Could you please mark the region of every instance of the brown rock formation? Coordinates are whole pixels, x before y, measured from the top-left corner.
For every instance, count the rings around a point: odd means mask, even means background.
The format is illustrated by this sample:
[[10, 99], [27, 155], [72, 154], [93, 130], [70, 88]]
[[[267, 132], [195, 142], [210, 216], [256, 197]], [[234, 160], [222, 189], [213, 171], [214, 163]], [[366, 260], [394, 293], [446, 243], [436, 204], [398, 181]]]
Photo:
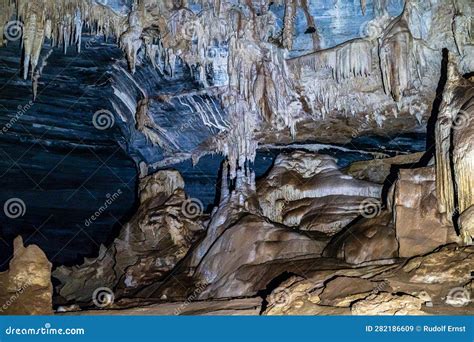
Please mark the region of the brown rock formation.
[[213, 298], [251, 296], [256, 294], [260, 290], [264, 289], [273, 278], [286, 271], [296, 271], [294, 264], [302, 260], [319, 257], [326, 243], [327, 242], [315, 240], [298, 231], [269, 222], [264, 218], [253, 215], [247, 215], [229, 227], [214, 243], [198, 266], [195, 276], [210, 285], [201, 294], [200, 298]]
[[352, 267], [342, 264], [331, 264], [327, 259], [320, 263], [321, 270], [308, 272], [305, 277], [292, 277], [277, 287], [267, 299], [268, 303], [265, 314], [274, 315], [310, 314], [314, 315], [337, 314], [370, 315], [420, 315], [433, 313], [442, 314], [465, 314], [473, 311], [470, 292], [471, 272], [474, 255], [474, 250], [472, 246], [459, 248], [455, 245], [448, 245], [428, 254], [410, 259], [403, 264], [398, 263], [376, 266]]
[[383, 183], [389, 175], [393, 166], [410, 165], [414, 165], [420, 160], [424, 153], [420, 152], [406, 155], [401, 155], [389, 158], [383, 158], [366, 161], [360, 161], [352, 163], [346, 170], [348, 174], [357, 179], [368, 181], [381, 184]]
[[339, 258], [350, 264], [359, 264], [370, 261], [390, 259], [398, 257], [398, 244], [393, 223], [392, 212], [384, 211], [372, 218], [362, 218], [354, 224], [341, 232], [333, 238], [326, 248], [324, 254], [326, 256]]
[[[472, 191], [474, 187], [474, 119], [474, 86], [472, 82], [463, 78], [458, 71], [452, 55], [448, 65], [448, 79], [445, 89], [436, 127], [436, 181], [440, 212], [445, 213], [449, 217], [456, 216], [462, 213], [474, 204], [474, 197]], [[461, 233], [464, 243], [472, 244], [472, 235], [463, 229]]]
[[[257, 188], [258, 199], [264, 215], [277, 222], [283, 222], [292, 226], [297, 226], [306, 219], [306, 224], [302, 225], [308, 230], [315, 230], [326, 231], [333, 234], [339, 230], [359, 214], [359, 204], [366, 198], [380, 198], [381, 189], [379, 185], [354, 179], [350, 176], [344, 175], [339, 169], [334, 158], [324, 155], [296, 151], [290, 154], [282, 154], [278, 156], [271, 171], [266, 178], [258, 183]], [[329, 209], [334, 223], [322, 221], [319, 228], [312, 212], [322, 208]], [[341, 223], [337, 223], [339, 214], [344, 216]], [[290, 203], [301, 200], [300, 202]], [[346, 201], [347, 205], [342, 204]]]
[[399, 255], [402, 257], [409, 257], [429, 252], [439, 246], [446, 244], [455, 240], [455, 231], [453, 226], [449, 224], [445, 216], [438, 211], [438, 200], [436, 194], [435, 175], [435, 171], [433, 167], [427, 167], [416, 169], [406, 169], [400, 170], [399, 177], [395, 187], [394, 204], [393, 208], [396, 233], [399, 244]]
[[52, 299], [51, 264], [41, 249], [35, 245], [24, 247], [22, 237], [18, 236], [14, 242], [14, 254], [9, 265], [9, 270], [0, 274], [0, 315], [45, 315], [52, 314]]
[[91, 301], [94, 291], [99, 288], [106, 287], [116, 289], [115, 294], [116, 298], [136, 291], [152, 283], [163, 279], [187, 253], [203, 229], [198, 217], [203, 212], [186, 212], [187, 207], [190, 203], [183, 190], [184, 182], [177, 171], [161, 171], [156, 174], [144, 179], [140, 187], [141, 205], [134, 217], [123, 228], [118, 237], [109, 248], [102, 246], [98, 258], [94, 259], [86, 259], [83, 265], [70, 268], [62, 267], [56, 269], [53, 275], [61, 281], [59, 288], [60, 295], [68, 300], [74, 300], [87, 303]]

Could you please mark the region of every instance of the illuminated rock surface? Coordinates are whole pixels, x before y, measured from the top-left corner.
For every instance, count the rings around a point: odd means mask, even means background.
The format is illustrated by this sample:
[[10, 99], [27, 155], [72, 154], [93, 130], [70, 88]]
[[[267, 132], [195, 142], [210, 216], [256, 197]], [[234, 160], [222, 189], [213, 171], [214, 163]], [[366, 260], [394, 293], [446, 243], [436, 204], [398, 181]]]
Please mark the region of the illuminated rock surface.
[[[21, 288], [25, 270], [38, 274], [24, 294], [39, 296], [41, 313], [51, 312], [51, 299], [57, 312], [78, 311], [85, 314], [344, 314], [462, 314], [472, 310], [473, 181], [473, 94], [474, 48], [471, 1], [408, 0], [404, 1], [176, 0], [171, 1], [87, 0], [0, 1], [0, 202], [3, 207], [0, 217], [0, 270], [10, 270], [0, 274], [1, 300]], [[21, 296], [8, 310], [30, 313]], [[36, 246], [23, 247], [19, 236]], [[51, 267], [56, 288], [52, 294]]]

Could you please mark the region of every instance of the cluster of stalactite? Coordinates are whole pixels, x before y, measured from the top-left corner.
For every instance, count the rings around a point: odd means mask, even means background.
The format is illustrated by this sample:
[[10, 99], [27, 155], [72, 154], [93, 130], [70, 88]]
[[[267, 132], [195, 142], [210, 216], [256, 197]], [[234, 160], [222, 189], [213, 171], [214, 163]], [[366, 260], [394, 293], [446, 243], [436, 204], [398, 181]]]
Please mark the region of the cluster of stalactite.
[[[2, 0], [2, 10], [0, 16], [2, 37], [6, 35], [6, 42], [12, 39], [11, 33], [4, 30], [14, 30], [15, 37], [13, 39], [21, 38], [22, 48], [22, 60], [23, 78], [27, 79], [29, 72], [33, 78], [37, 69], [41, 52], [45, 39], [50, 40], [53, 47], [61, 46], [65, 53], [70, 46], [75, 46], [80, 53], [83, 29], [86, 28], [90, 33], [107, 37], [111, 36], [119, 37], [126, 27], [126, 17], [116, 13], [108, 7], [98, 4], [91, 0], [59, 0], [55, 1], [45, 0], [30, 1], [26, 0]], [[5, 41], [1, 39], [0, 45]]]
[[[232, 2], [216, 2], [200, 1], [202, 9], [198, 14], [183, 5], [144, 3], [132, 14], [140, 24], [131, 26], [121, 38], [121, 44], [124, 48], [132, 71], [136, 62], [137, 51], [144, 45], [148, 56], [158, 68], [169, 75], [174, 75], [178, 59], [190, 68], [204, 87], [222, 86], [220, 96], [231, 122], [232, 129], [221, 127], [225, 134], [217, 143], [217, 149], [229, 158], [229, 178], [234, 181], [236, 190], [242, 188], [244, 183], [253, 183], [249, 166], [255, 158], [257, 144], [254, 135], [261, 122], [267, 122], [286, 127], [295, 133], [295, 121], [290, 119], [298, 116], [298, 99], [286, 62], [285, 50], [270, 42], [278, 36], [275, 14], [268, 9], [269, 4], [264, 2], [259, 6], [251, 1], [236, 7]], [[157, 23], [154, 27], [149, 23]]]
[[[316, 24], [310, 12], [308, 0], [258, 0], [169, 0], [165, 1], [147, 0], [135, 1], [128, 15], [122, 15], [91, 0], [39, 0], [34, 2], [25, 0], [0, 0], [2, 24], [10, 20], [18, 20], [23, 26], [22, 42], [23, 54], [23, 78], [31, 72], [34, 90], [46, 61], [39, 61], [44, 39], [49, 39], [53, 46], [62, 46], [66, 53], [69, 46], [75, 46], [80, 53], [82, 31], [86, 31], [96, 35], [115, 38], [128, 62], [129, 70], [133, 74], [140, 63], [149, 62], [166, 77], [174, 77], [178, 63], [185, 64], [204, 88], [218, 87], [223, 106], [228, 113], [230, 124], [216, 127], [223, 133], [218, 140], [217, 149], [229, 157], [229, 175], [232, 180], [253, 161], [257, 147], [255, 132], [264, 122], [277, 129], [288, 129], [295, 137], [297, 124], [304, 115], [304, 106], [314, 110], [315, 101], [322, 102], [326, 112], [330, 112], [339, 92], [339, 86], [347, 79], [369, 77], [377, 67], [381, 84], [387, 95], [399, 102], [416, 79], [421, 80], [424, 76], [426, 64], [425, 47], [421, 39], [427, 33], [413, 31], [413, 15], [419, 12], [409, 6], [402, 16], [393, 21], [386, 13], [387, 0], [373, 1], [376, 18], [373, 25], [380, 31], [364, 39], [356, 39], [327, 50], [320, 50], [320, 41]], [[315, 52], [307, 55], [288, 60], [287, 53], [293, 46], [296, 22], [299, 10], [304, 14]], [[453, 30], [459, 51], [467, 45], [466, 37], [471, 37], [467, 18], [471, 18], [463, 0], [458, 0], [463, 15], [457, 16], [453, 24]], [[145, 100], [136, 112], [138, 127], [152, 143], [165, 147], [159, 136], [146, 127], [154, 127]], [[302, 84], [300, 78], [303, 67], [315, 70], [330, 69], [336, 85], [312, 81]], [[283, 24], [280, 29], [275, 13], [269, 9], [271, 5], [284, 6]], [[366, 1], [361, 0], [361, 8], [365, 15]]]

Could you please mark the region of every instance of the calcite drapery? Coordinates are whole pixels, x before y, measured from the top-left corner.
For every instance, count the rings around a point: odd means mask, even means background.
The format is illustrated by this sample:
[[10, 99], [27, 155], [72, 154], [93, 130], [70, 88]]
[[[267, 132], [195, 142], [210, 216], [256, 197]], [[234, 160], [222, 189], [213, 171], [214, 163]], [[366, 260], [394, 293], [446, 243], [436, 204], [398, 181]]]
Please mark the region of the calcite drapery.
[[[474, 204], [474, 198], [472, 192], [474, 184], [474, 86], [472, 82], [461, 77], [451, 56], [448, 65], [448, 77], [444, 92], [436, 127], [436, 182], [439, 201], [439, 209], [441, 213], [446, 213], [449, 219], [455, 219]], [[463, 227], [461, 234], [465, 243], [472, 243], [472, 237], [469, 232], [473, 228]]]

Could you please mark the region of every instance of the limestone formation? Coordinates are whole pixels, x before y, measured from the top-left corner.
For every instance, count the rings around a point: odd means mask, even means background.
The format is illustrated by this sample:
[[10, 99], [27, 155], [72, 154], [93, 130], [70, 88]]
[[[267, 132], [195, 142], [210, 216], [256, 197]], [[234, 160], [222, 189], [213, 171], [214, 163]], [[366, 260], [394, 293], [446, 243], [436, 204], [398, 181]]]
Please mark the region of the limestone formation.
[[352, 163], [346, 170], [347, 173], [357, 179], [383, 184], [387, 179], [387, 178], [395, 168], [409, 168], [417, 164], [425, 153], [421, 152], [405, 155], [400, 155], [389, 158], [378, 158], [367, 161], [360, 161]]
[[459, 218], [459, 223], [461, 230], [463, 233], [463, 237], [467, 243], [471, 243], [469, 242], [472, 241], [472, 236], [474, 236], [474, 204], [467, 209], [463, 212]]
[[[271, 171], [266, 178], [259, 182], [257, 191], [260, 204], [264, 215], [277, 222], [282, 222], [294, 226], [299, 225], [304, 219], [305, 214], [312, 210], [325, 205], [334, 207], [333, 213], [337, 214], [348, 209], [344, 214], [349, 216], [346, 221], [358, 216], [360, 203], [365, 199], [372, 198], [379, 198], [381, 194], [381, 186], [372, 183], [356, 180], [349, 176], [343, 174], [339, 169], [334, 158], [324, 155], [311, 154], [300, 151], [296, 151], [289, 155], [283, 154], [278, 156]], [[322, 230], [333, 234], [342, 228], [343, 224], [337, 222], [327, 228], [323, 226]], [[316, 223], [314, 229], [310, 225], [306, 230], [318, 230]], [[314, 218], [309, 217], [308, 221], [313, 222]], [[342, 205], [345, 200], [348, 205]]]
[[[436, 180], [438, 196], [440, 200], [439, 205], [440, 212], [455, 219], [466, 210], [474, 204], [474, 199], [472, 193], [472, 188], [474, 184], [472, 159], [474, 123], [473, 101], [474, 87], [471, 81], [462, 78], [454, 61], [454, 57], [450, 56], [448, 67], [448, 78], [443, 95], [443, 99], [436, 127], [436, 162]], [[472, 243], [472, 237], [468, 231], [462, 229], [461, 233], [464, 243]]]
[[375, 217], [362, 218], [333, 237], [331, 241], [325, 249], [324, 255], [339, 258], [350, 264], [360, 264], [372, 261], [380, 261], [393, 259], [399, 257], [399, 245], [396, 236], [392, 213], [385, 211], [379, 211]]
[[450, 224], [446, 216], [438, 211], [438, 199], [436, 195], [435, 175], [435, 171], [433, 167], [427, 167], [418, 169], [404, 169], [399, 171], [399, 178], [395, 186], [394, 204], [393, 208], [396, 234], [400, 247], [399, 254], [402, 257], [409, 257], [429, 252], [437, 247], [456, 240], [455, 228]]
[[53, 276], [61, 281], [59, 288], [59, 294], [66, 299], [87, 303], [91, 301], [95, 290], [102, 287], [116, 289], [115, 297], [118, 298], [125, 294], [133, 293], [150, 284], [161, 280], [172, 271], [177, 264], [186, 254], [204, 229], [199, 220], [199, 215], [203, 213], [189, 209], [193, 204], [187, 199], [183, 189], [184, 183], [179, 173], [174, 171], [161, 171], [156, 174], [144, 179], [140, 186], [141, 205], [134, 217], [124, 225], [119, 235], [109, 247], [101, 246], [98, 258], [85, 260], [84, 264], [70, 268], [62, 266], [54, 271]]
[[[460, 313], [472, 310], [468, 288], [471, 276], [470, 271], [474, 250], [472, 246], [460, 248], [454, 245], [449, 245], [422, 256], [413, 258], [402, 264], [398, 262], [376, 266], [352, 267], [342, 264], [333, 264], [330, 269], [313, 270], [304, 277], [294, 276], [280, 284], [267, 299], [268, 305], [264, 314], [275, 315], [310, 314], [315, 315], [339, 314], [368, 315], [423, 315], [435, 313], [448, 313], [457, 308]], [[452, 302], [455, 293], [460, 303]]]
[[[5, 199], [0, 228], [10, 231], [56, 234], [65, 247], [52, 257], [57, 285], [53, 300], [58, 313], [102, 314], [409, 315], [472, 313], [472, 280], [474, 224], [474, 84], [473, 0], [348, 1], [270, 0], [0, 0], [0, 113], [1, 182]], [[37, 245], [25, 247], [19, 236], [8, 270], [0, 275], [0, 314], [52, 314], [51, 264]], [[66, 242], [72, 228], [65, 223], [82, 217], [110, 186], [118, 184], [131, 191], [99, 213], [103, 216]], [[100, 241], [95, 249], [69, 246], [79, 233]], [[66, 252], [77, 265], [56, 259]], [[106, 291], [104, 306], [97, 303], [98, 291]], [[14, 200], [19, 203], [20, 213], [7, 207]], [[124, 196], [134, 211], [125, 213]], [[101, 125], [98, 115], [105, 115], [107, 128]], [[347, 5], [349, 21], [340, 9]]]
[[425, 314], [421, 309], [422, 305], [426, 302], [422, 299], [408, 295], [396, 295], [385, 293], [381, 293], [372, 295], [359, 302], [357, 302], [352, 306], [351, 311], [353, 315], [421, 315]]
[[[272, 279], [282, 273], [296, 270], [295, 264], [302, 260], [319, 257], [326, 242], [312, 239], [303, 233], [271, 223], [260, 217], [252, 216], [245, 216], [226, 230], [214, 243], [200, 263], [194, 275], [209, 285], [199, 298], [214, 298], [250, 296], [265, 288]], [[259, 279], [254, 279], [257, 273]]]
[[18, 236], [14, 242], [14, 253], [9, 265], [9, 270], [5, 272], [0, 273], [0, 315], [45, 315], [52, 314], [52, 301], [53, 289], [51, 281], [51, 264], [42, 250], [37, 245], [31, 245], [24, 247], [22, 236]]

